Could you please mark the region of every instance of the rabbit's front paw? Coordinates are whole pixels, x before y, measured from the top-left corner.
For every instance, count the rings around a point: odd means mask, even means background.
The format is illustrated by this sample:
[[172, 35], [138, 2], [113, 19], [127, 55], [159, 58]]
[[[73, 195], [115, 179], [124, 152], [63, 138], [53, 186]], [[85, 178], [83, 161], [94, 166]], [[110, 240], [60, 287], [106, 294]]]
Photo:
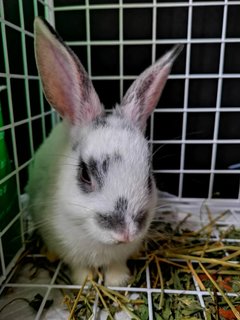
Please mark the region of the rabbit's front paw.
[[107, 286], [126, 286], [130, 278], [130, 274], [129, 270], [125, 264], [111, 264], [107, 269], [105, 275], [105, 280], [104, 284]]
[[80, 267], [75, 267], [77, 268], [72, 268], [72, 278], [73, 284], [80, 285], [82, 285], [84, 282], [86, 278], [91, 279], [93, 278], [92, 270], [88, 268]]

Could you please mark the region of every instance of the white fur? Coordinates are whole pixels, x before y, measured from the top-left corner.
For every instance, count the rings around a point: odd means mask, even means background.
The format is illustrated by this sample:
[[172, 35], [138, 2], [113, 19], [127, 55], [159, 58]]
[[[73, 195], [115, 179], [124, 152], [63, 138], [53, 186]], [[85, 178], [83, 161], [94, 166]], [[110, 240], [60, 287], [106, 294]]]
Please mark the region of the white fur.
[[[147, 118], [155, 107], [167, 78], [171, 66], [180, 48], [176, 47], [141, 75], [132, 85], [125, 96], [121, 105], [116, 108], [112, 115], [108, 116], [106, 125], [96, 125], [95, 119], [99, 116], [104, 114], [103, 108], [86, 72], [74, 53], [55, 36], [43, 20], [36, 18], [35, 23], [35, 40], [36, 60], [46, 97], [53, 106], [64, 118], [63, 122], [57, 125], [36, 154], [34, 161], [30, 169], [28, 188], [29, 198], [29, 209], [32, 215], [36, 227], [50, 250], [64, 260], [72, 269], [73, 280], [77, 283], [82, 283], [89, 271], [93, 268], [103, 267], [105, 271], [105, 282], [109, 285], [123, 285], [129, 280], [129, 273], [126, 263], [127, 259], [139, 248], [153, 218], [156, 201], [156, 186], [152, 180], [152, 189], [148, 189], [148, 181], [150, 170], [148, 144], [143, 134]], [[108, 155], [110, 159], [109, 166], [103, 177], [103, 183], [100, 188], [92, 173], [91, 182], [91, 192], [85, 192], [79, 184], [81, 178], [78, 173], [81, 158], [86, 164], [92, 158], [101, 163]], [[127, 208], [124, 214], [124, 228], [103, 228], [96, 218], [100, 214], [114, 214], [117, 200], [122, 198], [127, 199]], [[136, 219], [143, 210], [147, 212], [145, 224], [140, 227]]]
[[[74, 270], [83, 267], [108, 267], [112, 264], [119, 264], [124, 265], [128, 257], [138, 249], [152, 219], [156, 202], [155, 186], [150, 197], [146, 191], [146, 182], [148, 175], [148, 145], [142, 134], [138, 129], [132, 130], [121, 128], [122, 119], [112, 116], [109, 128], [94, 129], [90, 126], [78, 130], [80, 143], [77, 149], [73, 151], [67, 122], [61, 123], [54, 129], [49, 137], [37, 152], [30, 174], [28, 189], [30, 200], [30, 207], [35, 223], [48, 246], [50, 251], [58, 254]], [[127, 218], [129, 229], [134, 241], [127, 244], [116, 244], [114, 231], [103, 230], [98, 226], [94, 218], [95, 212], [111, 212], [114, 207], [114, 203], [120, 196], [125, 196], [129, 201], [129, 208], [134, 216], [143, 207], [149, 210], [148, 222], [143, 230], [139, 234], [130, 214]], [[122, 161], [117, 162], [110, 167], [103, 188], [100, 192], [85, 194], [79, 188], [77, 178], [77, 168], [80, 156], [84, 159], [90, 156], [99, 159], [103, 155], [116, 153], [117, 152], [121, 155]], [[116, 285], [117, 279], [113, 280], [108, 283]], [[125, 272], [121, 277], [128, 279]]]

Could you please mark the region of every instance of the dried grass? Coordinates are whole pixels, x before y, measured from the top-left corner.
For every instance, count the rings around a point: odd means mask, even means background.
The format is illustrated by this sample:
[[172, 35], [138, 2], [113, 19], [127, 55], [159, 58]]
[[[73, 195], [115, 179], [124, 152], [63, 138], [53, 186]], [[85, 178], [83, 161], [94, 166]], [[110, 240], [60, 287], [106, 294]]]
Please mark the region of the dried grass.
[[[133, 272], [133, 279], [129, 286], [134, 287], [146, 287], [145, 271], [149, 266], [151, 279], [151, 287], [159, 289], [159, 293], [154, 293], [153, 298], [154, 316], [156, 320], [200, 319], [204, 314], [207, 319], [240, 319], [240, 302], [237, 298], [234, 303], [228, 296], [228, 292], [240, 294], [240, 264], [232, 259], [240, 261], [240, 243], [225, 243], [224, 239], [234, 233], [235, 238], [240, 238], [240, 232], [232, 227], [225, 230], [220, 238], [216, 240], [212, 237], [214, 229], [218, 227], [218, 221], [225, 217], [227, 210], [213, 219], [210, 211], [207, 207], [209, 223], [195, 231], [184, 230], [183, 227], [190, 214], [173, 229], [167, 224], [165, 230], [152, 230], [135, 262], [136, 267], [139, 261], [144, 265], [138, 270]], [[148, 318], [148, 304], [146, 296], [140, 293], [138, 299], [132, 301], [130, 292], [121, 293], [107, 288], [91, 279], [88, 283], [88, 288], [83, 290], [83, 285], [75, 299], [65, 298], [65, 302], [70, 310], [69, 320], [91, 319], [92, 315], [88, 310], [93, 306], [95, 295], [99, 297], [99, 308], [105, 310], [108, 315], [108, 319], [113, 320], [116, 313], [123, 310], [132, 319], [144, 320]], [[205, 310], [191, 297], [180, 298], [176, 299], [164, 293], [167, 285], [182, 291], [193, 286], [192, 278], [201, 290], [208, 293], [212, 300], [207, 301]], [[170, 279], [164, 279], [164, 272], [167, 268], [173, 270]], [[78, 313], [80, 303], [82, 307], [80, 310], [86, 309], [86, 315]], [[224, 300], [218, 304], [218, 295]], [[186, 289], [182, 285], [182, 281], [186, 281]]]

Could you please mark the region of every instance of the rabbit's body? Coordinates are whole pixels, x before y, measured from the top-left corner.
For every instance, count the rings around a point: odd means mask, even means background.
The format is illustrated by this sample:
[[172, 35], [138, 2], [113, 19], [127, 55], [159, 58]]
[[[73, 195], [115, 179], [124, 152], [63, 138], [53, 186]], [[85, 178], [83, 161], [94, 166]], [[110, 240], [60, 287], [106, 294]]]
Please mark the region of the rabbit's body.
[[65, 119], [57, 125], [36, 154], [30, 173], [28, 191], [30, 200], [29, 208], [36, 226], [49, 249], [63, 259], [72, 269], [74, 282], [81, 284], [91, 269], [101, 267], [105, 270], [105, 285], [125, 285], [129, 277], [126, 261], [139, 247], [152, 221], [156, 204], [156, 187], [151, 172], [150, 154], [147, 142], [143, 135], [146, 125], [146, 120], [156, 105], [174, 60], [180, 51], [180, 47], [175, 47], [154, 65], [143, 72], [126, 93], [120, 105], [115, 108], [112, 115], [106, 116], [103, 107], [85, 70], [75, 55], [61, 40], [47, 23], [38, 18], [35, 22], [35, 42], [36, 58], [46, 97], [51, 104]]
[[[79, 144], [72, 147], [70, 141], [68, 124], [64, 122], [58, 124], [36, 154], [34, 162], [30, 172], [30, 178], [28, 186], [30, 201], [30, 207], [35, 223], [48, 246], [49, 250], [55, 253], [70, 265], [94, 267], [107, 266], [112, 263], [123, 263], [138, 248], [144, 234], [140, 234], [135, 240], [127, 245], [123, 243], [121, 244], [104, 232], [99, 237], [99, 231], [92, 222], [95, 218], [96, 212], [113, 212], [119, 198], [128, 199], [128, 207], [133, 213], [138, 211], [146, 205], [149, 210], [149, 223], [154, 211], [156, 194], [154, 181], [149, 185], [148, 181], [150, 172], [149, 154], [147, 144], [140, 131], [129, 124], [118, 116], [110, 116], [104, 120], [104, 124], [92, 123], [88, 127], [80, 128], [73, 133], [80, 138]], [[98, 193], [89, 193], [82, 191], [78, 183], [79, 158], [87, 159], [92, 156], [100, 164], [107, 160], [108, 164], [102, 179], [102, 185]], [[131, 219], [125, 222], [131, 227]], [[149, 195], [148, 187], [152, 188], [150, 197]]]

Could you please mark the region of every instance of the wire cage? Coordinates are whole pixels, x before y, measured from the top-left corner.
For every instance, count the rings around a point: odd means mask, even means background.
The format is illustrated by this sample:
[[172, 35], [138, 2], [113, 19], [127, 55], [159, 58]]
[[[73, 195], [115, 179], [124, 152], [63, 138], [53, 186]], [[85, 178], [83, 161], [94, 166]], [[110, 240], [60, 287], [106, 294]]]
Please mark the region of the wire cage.
[[[80, 287], [55, 282], [63, 267], [62, 263], [51, 265], [51, 278], [44, 270], [37, 278], [29, 279], [34, 260], [44, 261], [43, 255], [37, 254], [27, 257], [20, 269], [16, 265], [25, 249], [28, 217], [25, 207], [26, 198], [25, 189], [28, 177], [28, 167], [33, 158], [35, 152], [59, 119], [44, 97], [35, 63], [33, 44], [33, 21], [35, 16], [44, 16], [78, 56], [88, 72], [99, 95], [108, 112], [120, 101], [129, 86], [139, 73], [152, 63], [174, 44], [184, 43], [184, 49], [174, 65], [166, 86], [157, 107], [149, 120], [146, 134], [152, 149], [153, 170], [162, 200], [166, 200], [173, 212], [167, 219], [171, 222], [181, 221], [189, 211], [193, 213], [192, 223], [198, 225], [202, 204], [206, 203], [215, 215], [225, 209], [229, 210], [226, 218], [220, 225], [240, 224], [239, 214], [240, 192], [240, 50], [240, 1], [221, 0], [217, 1], [143, 0], [0, 0], [0, 30], [1, 34], [0, 49], [0, 273], [1, 293], [0, 308], [14, 298], [31, 297], [38, 292], [41, 296], [34, 311], [20, 300], [0, 312], [0, 319], [66, 319], [69, 315], [61, 304], [62, 296], [59, 290], [72, 290]], [[122, 288], [117, 290], [144, 294], [149, 311], [146, 319], [158, 319], [154, 311], [154, 297], [163, 291], [166, 295], [192, 296], [204, 310], [209, 291], [203, 291], [193, 277], [191, 289], [153, 288], [151, 278], [151, 264], [144, 270], [146, 283], [144, 287]], [[54, 297], [54, 306], [47, 311], [44, 306]], [[92, 315], [97, 319], [97, 297]], [[239, 239], [227, 239], [228, 243], [238, 243]], [[203, 311], [198, 319], [209, 319]], [[219, 239], [219, 231], [213, 236]], [[125, 314], [122, 319], [128, 319]]]

